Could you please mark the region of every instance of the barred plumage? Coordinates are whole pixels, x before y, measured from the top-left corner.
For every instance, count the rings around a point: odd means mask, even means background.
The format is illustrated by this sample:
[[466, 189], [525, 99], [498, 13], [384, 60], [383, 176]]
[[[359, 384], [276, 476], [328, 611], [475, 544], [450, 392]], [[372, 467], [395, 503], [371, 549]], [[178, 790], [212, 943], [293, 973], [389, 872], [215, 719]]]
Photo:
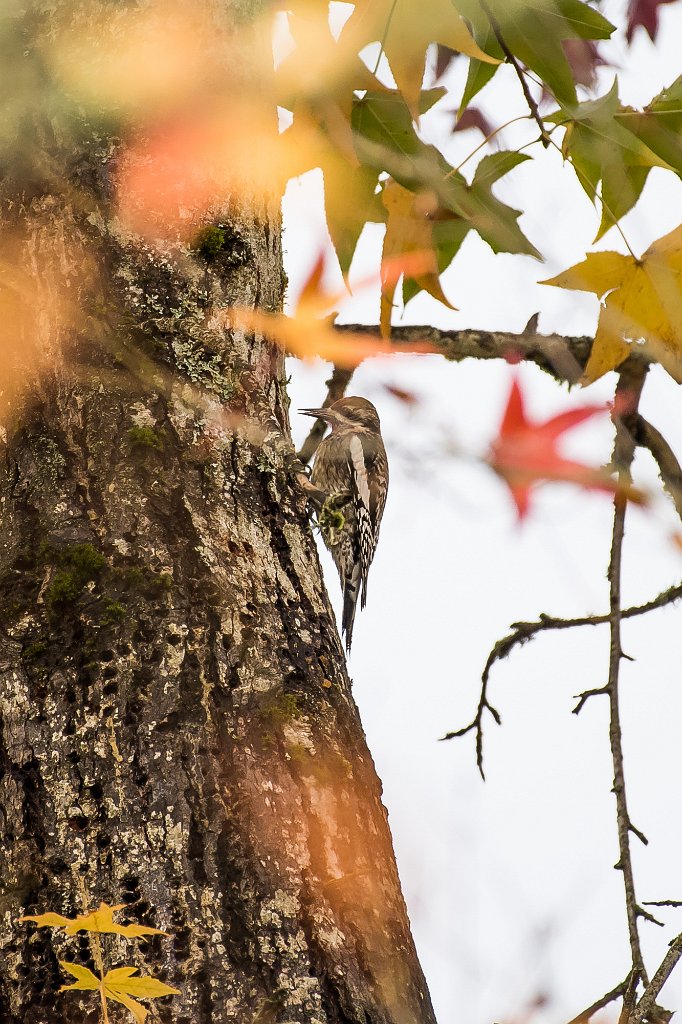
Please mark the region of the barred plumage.
[[332, 431], [320, 444], [316, 453], [310, 482], [327, 496], [318, 515], [322, 536], [337, 566], [344, 598], [342, 620], [342, 630], [345, 636], [346, 649], [350, 651], [356, 606], [359, 595], [362, 609], [366, 604], [368, 572], [375, 553], [388, 487], [388, 467], [377, 411], [370, 401], [360, 398], [344, 398], [325, 409], [301, 410], [304, 414], [321, 418], [331, 425]]

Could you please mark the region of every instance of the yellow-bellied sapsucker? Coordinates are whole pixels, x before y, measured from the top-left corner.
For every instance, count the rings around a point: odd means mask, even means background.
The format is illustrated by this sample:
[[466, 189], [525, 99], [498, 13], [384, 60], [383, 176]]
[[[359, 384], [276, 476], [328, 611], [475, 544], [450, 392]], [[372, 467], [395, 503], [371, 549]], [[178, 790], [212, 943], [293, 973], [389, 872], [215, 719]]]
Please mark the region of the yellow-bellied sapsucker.
[[325, 409], [300, 410], [306, 415], [318, 417], [331, 426], [331, 433], [317, 447], [311, 478], [312, 484], [326, 496], [318, 511], [318, 520], [323, 539], [333, 558], [339, 573], [343, 595], [342, 630], [345, 636], [346, 649], [350, 651], [356, 606], [360, 594], [362, 609], [366, 602], [368, 572], [375, 553], [388, 487], [388, 465], [377, 412], [372, 403], [362, 398], [354, 397], [341, 399]]

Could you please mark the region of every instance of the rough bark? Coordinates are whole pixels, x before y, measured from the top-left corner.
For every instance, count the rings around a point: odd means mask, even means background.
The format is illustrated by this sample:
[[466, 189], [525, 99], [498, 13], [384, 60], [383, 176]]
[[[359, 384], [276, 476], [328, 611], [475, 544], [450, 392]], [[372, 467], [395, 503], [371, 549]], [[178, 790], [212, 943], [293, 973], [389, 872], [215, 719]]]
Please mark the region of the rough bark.
[[[0, 851], [0, 1020], [12, 1024], [96, 1021], [100, 1012], [92, 993], [55, 993], [65, 981], [58, 959], [94, 965], [87, 937], [71, 938], [15, 921], [21, 914], [82, 912], [84, 903], [128, 903], [127, 917], [170, 932], [145, 942], [103, 937], [108, 967], [134, 963], [183, 991], [156, 1003], [153, 1015], [167, 1023], [431, 1024], [434, 1017], [409, 930], [378, 780], [364, 738], [305, 508], [288, 470], [291, 447], [282, 356], [261, 340], [225, 332], [214, 311], [229, 304], [278, 308], [282, 297], [278, 213], [270, 206], [246, 210], [233, 202], [215, 217], [230, 226], [232, 242], [211, 264], [179, 242], [159, 250], [126, 233], [112, 220], [107, 186], [115, 148], [93, 132], [73, 139], [36, 132], [36, 150], [50, 159], [7, 168], [2, 194], [3, 276], [12, 303], [3, 309], [3, 331], [15, 364], [29, 363], [19, 386], [5, 389], [15, 414], [7, 425], [0, 469], [0, 818], [3, 839]], [[121, 1006], [111, 1009], [112, 1022], [130, 1018]]]

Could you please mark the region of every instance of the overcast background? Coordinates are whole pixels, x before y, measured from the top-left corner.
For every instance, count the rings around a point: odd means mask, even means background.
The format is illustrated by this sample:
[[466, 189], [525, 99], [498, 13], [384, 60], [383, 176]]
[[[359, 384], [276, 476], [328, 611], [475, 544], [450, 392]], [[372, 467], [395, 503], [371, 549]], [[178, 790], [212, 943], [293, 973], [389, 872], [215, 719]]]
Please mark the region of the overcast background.
[[[477, 774], [472, 736], [440, 744], [441, 734], [470, 722], [478, 699], [480, 674], [490, 649], [516, 619], [605, 612], [612, 511], [610, 499], [559, 485], [539, 489], [528, 521], [519, 527], [505, 486], [476, 459], [496, 433], [514, 369], [497, 362], [451, 365], [436, 357], [372, 360], [357, 370], [349, 392], [369, 397], [379, 408], [391, 466], [391, 486], [378, 552], [371, 572], [368, 605], [356, 623], [350, 668], [365, 730], [381, 779], [414, 935], [440, 1023], [566, 1020], [625, 978], [630, 963], [621, 874], [612, 869], [618, 854], [605, 698], [592, 698], [579, 717], [571, 714], [575, 693], [605, 683], [608, 665], [608, 627], [543, 634], [493, 669], [490, 696], [503, 716], [502, 728], [485, 722], [485, 784]], [[525, 210], [520, 226], [547, 258], [544, 265], [523, 256], [496, 255], [471, 233], [444, 280], [445, 292], [459, 311], [452, 313], [424, 295], [413, 301], [399, 323], [434, 323], [444, 327], [519, 330], [539, 310], [541, 333], [594, 334], [598, 308], [596, 297], [536, 284], [585, 257], [600, 219], [557, 152], [535, 150], [536, 160], [517, 169], [494, 188], [500, 198]], [[633, 821], [650, 839], [646, 849], [633, 839], [638, 900], [682, 898], [679, 738], [682, 727], [679, 658], [680, 608], [624, 622], [624, 649], [636, 661], [622, 664], [623, 723], [628, 791]], [[676, 520], [664, 498], [649, 511], [629, 509], [623, 571], [624, 605], [649, 599], [681, 578], [682, 558], [669, 539]], [[621, 100], [641, 106], [679, 75], [682, 11], [677, 3], [661, 9], [661, 28], [656, 48], [640, 28], [629, 51], [620, 32], [609, 51], [619, 70]], [[320, 247], [327, 244], [318, 171], [290, 185], [285, 203], [286, 267], [294, 296]], [[682, 184], [654, 169], [639, 204], [622, 225], [637, 254], [682, 221]], [[612, 398], [614, 373], [582, 393], [561, 388], [531, 366], [519, 368], [533, 414], [540, 419], [578, 403]], [[642, 410], [682, 455], [679, 387], [657, 367], [646, 384]], [[310, 425], [295, 409], [321, 403], [330, 366], [291, 361], [292, 422], [299, 443]], [[518, 83], [510, 69], [501, 68], [479, 103], [496, 125], [524, 110]], [[609, 459], [612, 429], [605, 416], [575, 431], [565, 450], [596, 465]], [[663, 910], [666, 930], [644, 923], [641, 934], [651, 972], [682, 925], [682, 911]], [[383, 228], [367, 229], [351, 275], [359, 278], [377, 267]], [[340, 319], [349, 322], [377, 322], [377, 288], [348, 300]], [[426, 125], [440, 137], [449, 127], [465, 68], [452, 70], [453, 102], [441, 102]], [[479, 132], [454, 135], [446, 154], [456, 164], [480, 142]], [[636, 481], [657, 488], [656, 470], [648, 455], [637, 454]], [[682, 1002], [682, 968], [664, 989], [663, 1005], [676, 1010]], [[339, 584], [329, 556], [321, 552], [330, 594], [339, 609]], [[387, 383], [407, 389], [421, 400], [409, 409], [386, 392]], [[601, 9], [617, 24], [624, 24], [624, 3], [607, 1]], [[596, 247], [625, 251], [614, 229]], [[503, 134], [503, 149], [519, 139], [511, 129]], [[610, 69], [601, 74], [600, 91], [614, 78]]]

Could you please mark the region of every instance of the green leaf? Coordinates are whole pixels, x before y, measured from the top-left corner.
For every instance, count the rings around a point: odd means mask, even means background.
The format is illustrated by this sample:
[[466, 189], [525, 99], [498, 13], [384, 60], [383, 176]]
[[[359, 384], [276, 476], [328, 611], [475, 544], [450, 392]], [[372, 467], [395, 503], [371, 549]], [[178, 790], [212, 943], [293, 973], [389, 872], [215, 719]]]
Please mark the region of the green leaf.
[[346, 162], [336, 161], [333, 167], [323, 164], [326, 221], [343, 275], [348, 273], [359, 237], [367, 222], [382, 222], [385, 218], [385, 212], [376, 191], [379, 175], [376, 169], [364, 166], [352, 166]]
[[[538, 75], [561, 103], [576, 103], [576, 96], [573, 76], [561, 42], [571, 38], [599, 39], [608, 38], [614, 30], [613, 26], [595, 10], [579, 0], [487, 0], [487, 6], [506, 46], [516, 59]], [[457, 4], [461, 12], [472, 23], [474, 37], [486, 51], [499, 55], [501, 51], [490, 45], [490, 20], [479, 0], [464, 0]], [[471, 63], [462, 103], [463, 109], [492, 76]]]
[[[467, 77], [458, 113], [459, 117], [472, 100], [494, 76], [500, 65], [493, 65], [471, 58], [469, 62]], [[504, 54], [488, 22], [477, 30], [475, 26], [473, 34], [481, 48], [492, 55], [497, 56], [502, 62]]]
[[483, 157], [476, 168], [475, 181], [479, 186], [490, 186], [517, 166], [532, 158], [528, 155], [514, 151], [501, 151]]
[[560, 14], [571, 28], [575, 36], [585, 39], [609, 39], [615, 30], [615, 26], [608, 21], [600, 12], [579, 0], [558, 0], [557, 4]]
[[507, 252], [531, 255], [537, 259], [542, 259], [541, 255], [520, 229], [517, 222], [521, 212], [507, 205], [492, 194], [491, 187], [501, 176], [529, 158], [526, 154], [510, 153], [498, 153], [482, 159], [470, 186], [459, 173], [449, 176], [448, 182], [453, 200], [451, 210], [463, 217], [474, 230], [490, 245], [494, 252]]
[[[354, 143], [357, 156], [362, 164], [378, 171], [386, 171], [405, 187], [415, 190], [426, 183], [442, 178], [449, 168], [445, 160], [435, 147], [426, 145], [417, 135], [410, 111], [399, 92], [368, 92], [354, 104], [351, 121], [354, 134]], [[428, 110], [444, 93], [443, 88], [423, 92], [422, 112]]]
[[682, 75], [673, 84], [656, 96], [646, 108], [640, 112], [627, 107], [620, 109], [616, 115], [618, 122], [670, 166], [678, 175], [682, 176]]
[[625, 128], [619, 118], [618, 84], [616, 80], [607, 94], [595, 100], [566, 107], [546, 120], [567, 125], [562, 149], [573, 165], [582, 186], [589, 198], [594, 200], [598, 183], [602, 183], [603, 209], [597, 240], [636, 204], [645, 185], [650, 168], [668, 165], [630, 131]]

